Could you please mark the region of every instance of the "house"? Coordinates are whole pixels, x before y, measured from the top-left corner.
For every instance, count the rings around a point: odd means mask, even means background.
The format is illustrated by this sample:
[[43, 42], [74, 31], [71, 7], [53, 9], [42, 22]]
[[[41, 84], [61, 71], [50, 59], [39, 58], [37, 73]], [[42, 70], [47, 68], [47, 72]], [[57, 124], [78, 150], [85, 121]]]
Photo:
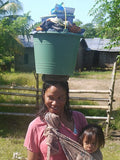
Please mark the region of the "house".
[[85, 38], [87, 39], [82, 39], [80, 42], [80, 46], [77, 59], [76, 66], [76, 70], [83, 70], [83, 68], [89, 69], [98, 67], [99, 68], [111, 67], [116, 59], [117, 56], [120, 52], [120, 47], [112, 47], [111, 49], [107, 48], [106, 48], [110, 42], [110, 39], [106, 39], [94, 38]]
[[30, 36], [29, 40], [26, 35], [25, 37], [24, 35], [24, 38], [21, 34], [19, 37], [18, 35], [18, 38], [20, 41], [24, 46], [24, 53], [22, 54], [16, 54], [15, 57], [15, 71], [24, 72], [31, 72], [35, 71], [35, 66], [34, 53], [33, 38], [33, 36]]
[[[89, 69], [96, 68], [100, 68], [111, 67], [116, 59], [116, 57], [120, 52], [120, 47], [112, 47], [111, 49], [105, 48], [108, 44], [110, 41], [109, 39], [91, 38], [85, 38], [87, 39], [82, 39], [80, 42], [80, 44], [77, 58], [75, 70], [78, 71], [78, 70], [82, 70], [85, 68], [91, 70]], [[23, 54], [21, 55], [16, 54], [15, 57], [15, 71], [26, 72], [30, 72], [35, 71], [35, 66], [34, 53], [33, 38], [32, 34], [28, 40], [26, 36], [20, 36], [18, 37], [22, 44], [24, 45], [25, 49]]]

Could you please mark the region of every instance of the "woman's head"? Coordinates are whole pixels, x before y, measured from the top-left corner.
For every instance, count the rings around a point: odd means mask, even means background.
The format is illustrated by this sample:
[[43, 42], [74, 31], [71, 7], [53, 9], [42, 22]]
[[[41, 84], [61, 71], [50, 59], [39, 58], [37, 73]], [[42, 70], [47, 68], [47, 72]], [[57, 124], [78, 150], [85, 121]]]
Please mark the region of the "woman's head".
[[94, 124], [90, 124], [88, 125], [84, 128], [82, 133], [80, 137], [81, 144], [82, 144], [84, 149], [90, 153], [93, 153], [94, 152], [99, 148], [104, 146], [105, 142], [104, 134], [101, 127], [98, 125]]
[[42, 104], [43, 108], [42, 113], [48, 111], [52, 113], [58, 114], [59, 116], [62, 112], [66, 112], [65, 113], [69, 119], [71, 116], [71, 112], [69, 106], [69, 91], [68, 82], [63, 82], [49, 81], [51, 82], [46, 82], [43, 84], [42, 95]]

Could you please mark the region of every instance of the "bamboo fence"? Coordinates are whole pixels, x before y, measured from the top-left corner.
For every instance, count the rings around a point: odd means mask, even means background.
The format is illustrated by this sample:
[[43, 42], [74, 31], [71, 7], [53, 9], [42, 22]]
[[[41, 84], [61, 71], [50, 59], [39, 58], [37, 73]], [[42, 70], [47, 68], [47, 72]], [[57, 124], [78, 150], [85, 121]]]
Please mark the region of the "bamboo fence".
[[[95, 119], [106, 120], [106, 135], [107, 137], [109, 128], [110, 122], [110, 120], [114, 118], [112, 116], [111, 118], [112, 106], [114, 100], [113, 97], [114, 93], [114, 89], [116, 70], [116, 62], [114, 62], [112, 74], [111, 83], [110, 88], [107, 90], [71, 90], [69, 91], [71, 96], [70, 95], [70, 100], [75, 100], [92, 101], [98, 101], [105, 102], [108, 104], [104, 105], [71, 105], [70, 107], [73, 109], [78, 109], [82, 108], [87, 109], [97, 109], [106, 110], [106, 117], [96, 116], [86, 116], [87, 119]], [[36, 83], [36, 88], [29, 87], [11, 86], [0, 86], [0, 94], [7, 95], [19, 96], [30, 97], [35, 97], [36, 99], [36, 103], [34, 104], [20, 104], [0, 103], [0, 106], [9, 107], [11, 106], [16, 107], [38, 107], [39, 105], [39, 100], [41, 96], [41, 89], [39, 89], [39, 78], [38, 74], [35, 75]], [[4, 112], [0, 112], [0, 115], [5, 115], [28, 116], [34, 116], [34, 114], [24, 113], [14, 113]], [[99, 95], [107, 95], [107, 98], [93, 97], [92, 96], [92, 94]], [[91, 97], [85, 97], [87, 96], [81, 97], [80, 94], [87, 94], [91, 95]], [[25, 94], [24, 91], [33, 91], [34, 93], [35, 94], [31, 94], [29, 93]], [[10, 92], [13, 91], [17, 90], [18, 91], [23, 91], [23, 93]], [[77, 96], [74, 96], [74, 94], [76, 95], [77, 93]]]

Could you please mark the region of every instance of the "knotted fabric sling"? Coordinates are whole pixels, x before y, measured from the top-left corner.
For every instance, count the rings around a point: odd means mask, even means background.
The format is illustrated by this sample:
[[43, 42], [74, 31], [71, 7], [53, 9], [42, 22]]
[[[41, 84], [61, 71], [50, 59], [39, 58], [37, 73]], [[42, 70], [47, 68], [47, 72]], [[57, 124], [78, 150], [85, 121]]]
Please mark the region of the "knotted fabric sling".
[[47, 122], [47, 126], [44, 132], [44, 134], [47, 138], [47, 143], [48, 147], [47, 154], [47, 160], [49, 160], [51, 155], [55, 154], [59, 152], [59, 147], [58, 142], [60, 143], [64, 152], [66, 156], [67, 160], [95, 160], [89, 153], [85, 151], [81, 145], [77, 142], [60, 133], [58, 130], [58, 129], [60, 126], [60, 120], [59, 116], [53, 113], [48, 112], [45, 116], [45, 121]]

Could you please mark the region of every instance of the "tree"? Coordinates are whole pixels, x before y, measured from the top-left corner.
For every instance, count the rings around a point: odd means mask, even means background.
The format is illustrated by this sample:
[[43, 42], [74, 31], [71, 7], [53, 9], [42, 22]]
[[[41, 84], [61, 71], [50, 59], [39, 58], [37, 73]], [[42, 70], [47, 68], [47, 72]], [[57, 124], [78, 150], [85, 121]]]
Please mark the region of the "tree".
[[7, 63], [8, 61], [8, 56], [10, 61], [10, 58], [12, 61], [14, 54], [19, 53], [23, 53], [24, 48], [18, 39], [18, 35], [21, 34], [24, 36], [25, 34], [29, 36], [30, 28], [31, 17], [29, 16], [29, 12], [26, 14], [22, 15], [18, 15], [18, 12], [22, 9], [19, 1], [16, 0], [12, 1], [8, 2], [10, 1], [5, 2], [4, 0], [0, 1], [0, 21], [0, 57], [0, 63], [3, 64], [5, 63], [7, 56]]
[[74, 24], [75, 22], [76, 26], [80, 27], [83, 23], [78, 19], [75, 19]]
[[9, 52], [10, 55], [11, 50], [13, 53], [11, 54], [14, 54], [14, 52], [20, 52], [21, 44], [17, 38], [20, 34], [24, 36], [25, 35], [27, 35], [29, 38], [29, 32], [31, 31], [30, 26], [30, 24], [32, 20], [30, 16], [29, 17], [29, 12], [23, 15], [18, 15], [19, 12], [22, 11], [22, 6], [20, 2], [21, 1], [15, 0], [8, 1], [2, 0], [0, 0], [0, 11], [1, 15], [0, 26], [0, 43], [1, 41], [0, 54], [2, 51], [2, 55], [3, 53], [5, 54]]
[[[15, 18], [16, 18], [15, 14], [22, 10], [22, 6], [20, 2], [17, 0], [5, 1], [7, 0], [0, 0], [0, 43], [1, 45], [0, 49], [0, 53], [5, 54], [8, 50], [9, 52], [9, 47], [11, 42], [12, 42], [13, 39], [15, 39], [15, 32], [11, 32], [11, 25]], [[8, 47], [5, 47], [6, 46]]]
[[92, 9], [91, 8], [90, 15], [94, 15], [93, 23], [94, 22], [95, 24], [96, 22], [97, 28], [101, 28], [99, 30], [99, 35], [103, 38], [110, 38], [111, 40], [111, 42], [110, 47], [115, 46], [119, 46], [120, 44], [120, 0], [96, 0], [96, 2]]
[[94, 26], [94, 24], [90, 23], [88, 23], [84, 25], [81, 27], [85, 29], [84, 37], [87, 38], [93, 38], [97, 36], [96, 29]]
[[10, 54], [14, 55], [14, 53], [21, 53], [23, 52], [22, 45], [18, 39], [18, 35], [27, 35], [29, 39], [29, 32], [31, 31], [29, 21], [29, 13], [26, 14], [22, 16], [19, 16], [11, 20], [11, 17], [6, 17], [0, 21], [0, 41], [1, 45], [0, 49], [0, 53], [2, 52], [3, 55], [3, 52], [5, 56], [7, 54], [12, 55]]
[[8, 1], [4, 0], [0, 0], [0, 19], [5, 18], [3, 17], [8, 16], [12, 14], [13, 15], [19, 12], [20, 11], [22, 11], [22, 7], [21, 2], [17, 0], [13, 0], [9, 1], [9, 0]]

